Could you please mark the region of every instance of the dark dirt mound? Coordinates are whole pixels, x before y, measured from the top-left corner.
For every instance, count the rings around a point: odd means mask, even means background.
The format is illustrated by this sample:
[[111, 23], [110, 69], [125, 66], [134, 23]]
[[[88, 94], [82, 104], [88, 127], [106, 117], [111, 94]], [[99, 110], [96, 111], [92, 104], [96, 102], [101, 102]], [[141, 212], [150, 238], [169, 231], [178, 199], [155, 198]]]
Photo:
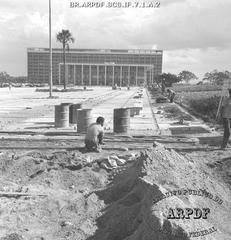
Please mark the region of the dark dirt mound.
[[220, 176], [225, 183], [227, 183], [230, 188], [231, 188], [231, 158], [229, 157], [225, 158], [224, 158], [213, 163], [209, 163], [207, 164], [210, 168], [214, 169], [216, 173]]
[[15, 233], [12, 233], [12, 234], [5, 236], [7, 237], [0, 238], [2, 240], [23, 240], [22, 236], [19, 235]]
[[[225, 188], [221, 187], [220, 183], [210, 180], [210, 176], [206, 175], [195, 163], [173, 151], [168, 151], [161, 147], [143, 152], [135, 165], [115, 178], [114, 185], [105, 190], [97, 192], [98, 197], [109, 205], [103, 215], [97, 219], [97, 223], [98, 229], [93, 237], [87, 238], [90, 240], [123, 240], [178, 239], [191, 239], [195, 231], [198, 235], [202, 231], [213, 232], [209, 229], [215, 228], [217, 232], [206, 234], [203, 239], [230, 239], [231, 235], [230, 229], [228, 223], [231, 220], [230, 211], [229, 193], [225, 192]], [[208, 219], [168, 219], [169, 209], [182, 208], [182, 209], [191, 208], [205, 208], [210, 207], [210, 214]], [[207, 196], [196, 196], [191, 190], [198, 190], [203, 188], [206, 192], [216, 194], [222, 198], [222, 204], [219, 204]], [[175, 192], [181, 192], [181, 194], [163, 198], [169, 192]], [[182, 194], [184, 189], [187, 194]]]

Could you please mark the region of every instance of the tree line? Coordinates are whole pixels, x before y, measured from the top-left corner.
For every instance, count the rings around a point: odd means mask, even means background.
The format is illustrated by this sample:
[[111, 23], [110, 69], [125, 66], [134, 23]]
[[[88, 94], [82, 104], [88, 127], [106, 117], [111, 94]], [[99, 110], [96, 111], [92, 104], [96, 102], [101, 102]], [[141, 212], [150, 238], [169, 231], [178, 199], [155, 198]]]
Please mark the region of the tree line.
[[[160, 84], [164, 83], [166, 87], [171, 87], [173, 83], [185, 83], [187, 84], [194, 80], [198, 80], [198, 77], [193, 73], [189, 71], [185, 70], [183, 70], [177, 75], [178, 74], [167, 73], [163, 73], [157, 77], [157, 83]], [[223, 71], [213, 70], [213, 71], [205, 73], [203, 79], [202, 77], [202, 81], [200, 81], [196, 84], [203, 84], [207, 83], [215, 85], [223, 85], [226, 81], [230, 81], [231, 79], [231, 72], [227, 71]]]
[[[198, 77], [193, 73], [189, 71], [185, 70], [183, 70], [177, 75], [178, 74], [167, 73], [163, 73], [156, 78], [158, 84], [163, 83], [164, 83], [166, 87], [171, 87], [173, 83], [184, 83], [188, 84], [190, 81], [194, 80], [198, 80]], [[231, 72], [227, 71], [223, 71], [213, 70], [213, 71], [205, 73], [204, 77], [203, 77], [202, 81], [201, 81], [196, 84], [202, 84], [207, 83], [215, 85], [223, 85], [227, 80], [231, 80]], [[27, 83], [28, 81], [27, 77], [26, 76], [16, 77], [11, 76], [6, 72], [1, 70], [0, 75], [0, 83]], [[64, 88], [66, 88], [66, 82], [64, 79]], [[64, 62], [65, 64], [65, 59]], [[64, 75], [65, 77], [65, 72]]]

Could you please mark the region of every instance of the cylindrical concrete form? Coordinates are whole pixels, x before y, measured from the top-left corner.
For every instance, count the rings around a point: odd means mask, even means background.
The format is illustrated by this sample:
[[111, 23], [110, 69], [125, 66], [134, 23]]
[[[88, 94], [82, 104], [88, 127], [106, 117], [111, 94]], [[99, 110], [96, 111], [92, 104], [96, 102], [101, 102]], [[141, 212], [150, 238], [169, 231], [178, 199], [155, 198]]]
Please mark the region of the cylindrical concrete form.
[[61, 103], [60, 105], [68, 105], [69, 106], [73, 104], [71, 103], [67, 103], [69, 102], [65, 103]]
[[134, 117], [136, 114], [136, 109], [137, 108], [133, 107], [128, 108], [130, 109], [130, 117]]
[[92, 123], [93, 123], [92, 110], [93, 109], [77, 109], [77, 132], [79, 133], [83, 133], [87, 131], [88, 126]]
[[55, 127], [58, 128], [64, 128], [69, 127], [69, 105], [56, 105], [55, 108]]
[[70, 105], [69, 114], [69, 122], [71, 123], [75, 123], [73, 124], [77, 123], [77, 109], [81, 109], [82, 108], [82, 104], [80, 103], [76, 104], [74, 104]]
[[127, 133], [129, 131], [130, 127], [130, 109], [128, 108], [120, 108], [118, 109], [114, 109], [113, 127], [115, 133]]
[[135, 115], [139, 115], [141, 110], [142, 110], [142, 107], [134, 107]]

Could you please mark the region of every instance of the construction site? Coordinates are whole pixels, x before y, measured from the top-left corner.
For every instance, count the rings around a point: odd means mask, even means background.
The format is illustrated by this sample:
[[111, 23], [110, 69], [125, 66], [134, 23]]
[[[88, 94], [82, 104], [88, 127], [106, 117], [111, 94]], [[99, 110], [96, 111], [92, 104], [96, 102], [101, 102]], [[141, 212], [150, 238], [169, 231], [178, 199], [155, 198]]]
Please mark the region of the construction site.
[[[230, 148], [221, 151], [220, 147], [223, 137], [223, 129], [207, 123], [178, 102], [158, 101], [164, 94], [157, 88], [135, 86], [114, 88], [105, 86], [75, 87], [70, 91], [53, 91], [53, 98], [48, 98], [48, 92], [32, 88], [0, 88], [1, 97], [0, 124], [1, 139], [0, 148], [0, 169], [1, 173], [0, 190], [0, 239], [5, 240], [152, 240], [183, 240], [192, 239], [215, 240], [231, 240], [231, 165]], [[84, 141], [87, 127], [100, 116], [104, 117], [104, 143], [100, 152], [86, 152]]]

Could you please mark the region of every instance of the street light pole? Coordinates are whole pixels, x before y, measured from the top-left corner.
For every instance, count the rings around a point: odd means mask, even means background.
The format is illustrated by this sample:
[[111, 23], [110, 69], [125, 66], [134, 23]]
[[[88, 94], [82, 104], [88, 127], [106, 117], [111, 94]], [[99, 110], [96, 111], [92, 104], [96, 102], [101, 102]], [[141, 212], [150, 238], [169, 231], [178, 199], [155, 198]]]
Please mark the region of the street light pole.
[[52, 53], [51, 38], [51, 0], [49, 0], [49, 97], [52, 97]]

